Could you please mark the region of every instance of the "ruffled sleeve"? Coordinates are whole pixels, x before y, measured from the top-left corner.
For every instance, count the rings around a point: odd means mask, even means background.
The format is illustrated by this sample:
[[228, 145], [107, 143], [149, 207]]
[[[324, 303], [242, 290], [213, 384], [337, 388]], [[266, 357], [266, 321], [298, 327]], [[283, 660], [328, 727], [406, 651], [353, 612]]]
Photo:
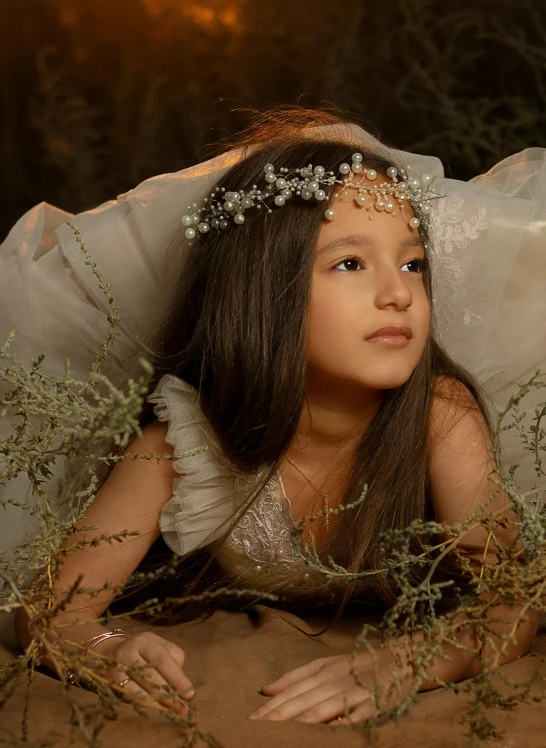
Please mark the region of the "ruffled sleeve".
[[180, 475], [173, 480], [173, 496], [164, 506], [160, 515], [160, 528], [167, 544], [178, 555], [183, 556], [218, 539], [224, 532], [237, 510], [241, 508], [248, 496], [244, 489], [248, 487], [248, 482], [230, 464], [224, 455], [212, 428], [200, 406], [196, 390], [185, 381], [173, 375], [165, 374], [160, 380], [154, 392], [147, 397], [147, 401], [154, 404], [154, 412], [158, 420], [168, 422], [167, 441], [174, 449], [174, 468]]

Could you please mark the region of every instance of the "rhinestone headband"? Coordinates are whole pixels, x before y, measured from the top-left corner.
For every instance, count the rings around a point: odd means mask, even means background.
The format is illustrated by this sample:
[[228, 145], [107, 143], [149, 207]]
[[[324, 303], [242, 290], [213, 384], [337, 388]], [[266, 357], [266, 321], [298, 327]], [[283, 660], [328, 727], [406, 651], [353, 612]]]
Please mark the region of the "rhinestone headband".
[[[429, 174], [409, 178], [404, 170], [392, 166], [387, 169], [387, 176], [391, 181], [373, 185], [378, 175], [376, 170], [363, 167], [363, 155], [355, 152], [352, 156], [352, 164], [342, 163], [339, 168], [340, 177], [320, 166], [309, 166], [291, 170], [282, 166], [276, 174], [274, 165], [269, 163], [264, 166], [265, 187], [261, 190], [255, 183], [250, 191], [226, 191], [225, 187], [218, 187], [205, 199], [202, 208], [195, 204], [188, 206], [188, 213], [182, 217], [182, 224], [187, 227], [184, 235], [190, 240], [194, 239], [198, 232], [204, 234], [217, 229], [225, 230], [231, 225], [244, 224], [246, 211], [254, 208], [272, 213], [272, 204], [281, 208], [295, 195], [305, 200], [323, 201], [327, 199], [329, 188], [336, 184], [343, 185], [333, 196], [337, 196], [349, 189], [356, 190], [354, 200], [368, 215], [371, 221], [374, 216], [370, 208], [396, 216], [396, 202], [404, 215], [404, 203], [409, 202], [415, 214], [408, 222], [412, 228], [427, 227], [432, 209], [431, 199], [443, 196], [428, 187], [433, 179]], [[336, 212], [330, 208], [325, 211], [325, 218], [331, 221]]]

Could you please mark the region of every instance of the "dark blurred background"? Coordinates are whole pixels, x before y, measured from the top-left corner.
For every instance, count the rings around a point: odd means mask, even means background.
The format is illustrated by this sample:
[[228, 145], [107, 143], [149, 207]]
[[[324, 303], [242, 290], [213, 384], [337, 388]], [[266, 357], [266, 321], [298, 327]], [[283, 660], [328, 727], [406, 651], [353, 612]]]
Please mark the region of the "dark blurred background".
[[207, 156], [206, 146], [245, 126], [250, 116], [244, 108], [298, 103], [310, 107], [328, 101], [361, 117], [392, 146], [441, 157], [448, 175], [465, 180], [485, 171], [505, 156], [531, 146], [546, 146], [546, 0], [390, 0], [386, 2], [348, 0], [1, 0], [1, 185], [2, 191], [1, 238], [28, 208], [43, 200], [76, 213], [122, 193], [153, 174], [179, 170]]

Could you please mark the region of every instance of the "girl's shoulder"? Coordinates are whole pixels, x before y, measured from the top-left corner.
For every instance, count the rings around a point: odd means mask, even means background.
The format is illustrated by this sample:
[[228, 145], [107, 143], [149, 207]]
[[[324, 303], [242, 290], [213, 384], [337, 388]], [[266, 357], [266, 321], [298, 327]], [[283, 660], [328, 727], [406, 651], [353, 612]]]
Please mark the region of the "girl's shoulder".
[[495, 460], [492, 451], [492, 442], [488, 422], [478, 402], [468, 387], [462, 382], [454, 377], [442, 375], [436, 378], [429, 416], [428, 439], [428, 467], [431, 486], [437, 501], [445, 504], [459, 501], [466, 495], [472, 493], [483, 496], [490, 487], [485, 477], [495, 469]]
[[[437, 521], [451, 525], [465, 521], [475, 511], [480, 518], [490, 514], [515, 519], [510, 502], [503, 488], [488, 424], [475, 397], [465, 384], [452, 377], [439, 377], [431, 408], [428, 456], [428, 474], [435, 517]], [[471, 557], [483, 558], [487, 544], [487, 529], [478, 518], [458, 546], [461, 550], [466, 549]], [[508, 523], [505, 527], [495, 527], [495, 540], [503, 546], [513, 542], [517, 535], [516, 525]]]
[[[493, 479], [498, 477], [488, 424], [475, 397], [465, 384], [452, 377], [438, 377], [430, 413], [428, 474], [436, 519], [441, 522], [453, 523], [462, 521], [481, 504], [497, 508], [506, 504], [506, 497], [496, 486]], [[496, 497], [491, 505], [490, 500], [495, 493]]]
[[433, 394], [434, 400], [447, 402], [458, 403], [462, 405], [478, 407], [476, 399], [467, 386], [459, 378], [445, 374], [439, 374], [434, 379]]
[[435, 379], [429, 417], [429, 438], [432, 443], [441, 439], [463, 437], [469, 429], [473, 431], [477, 429], [488, 439], [489, 433], [488, 424], [480, 405], [471, 390], [461, 381], [453, 376], [439, 375]]

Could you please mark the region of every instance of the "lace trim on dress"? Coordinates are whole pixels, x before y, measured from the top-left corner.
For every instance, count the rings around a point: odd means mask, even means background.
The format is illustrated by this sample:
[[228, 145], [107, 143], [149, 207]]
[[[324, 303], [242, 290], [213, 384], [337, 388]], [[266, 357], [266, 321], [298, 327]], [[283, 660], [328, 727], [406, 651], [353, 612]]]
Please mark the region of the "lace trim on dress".
[[343, 579], [330, 577], [307, 566], [296, 550], [292, 542], [291, 534], [296, 525], [289, 500], [282, 490], [282, 479], [277, 472], [266, 484], [250, 508], [245, 512], [223, 544], [215, 546], [216, 557], [222, 567], [232, 573], [236, 580], [236, 585], [277, 594], [285, 600], [307, 600], [311, 603], [332, 603], [347, 584]]

